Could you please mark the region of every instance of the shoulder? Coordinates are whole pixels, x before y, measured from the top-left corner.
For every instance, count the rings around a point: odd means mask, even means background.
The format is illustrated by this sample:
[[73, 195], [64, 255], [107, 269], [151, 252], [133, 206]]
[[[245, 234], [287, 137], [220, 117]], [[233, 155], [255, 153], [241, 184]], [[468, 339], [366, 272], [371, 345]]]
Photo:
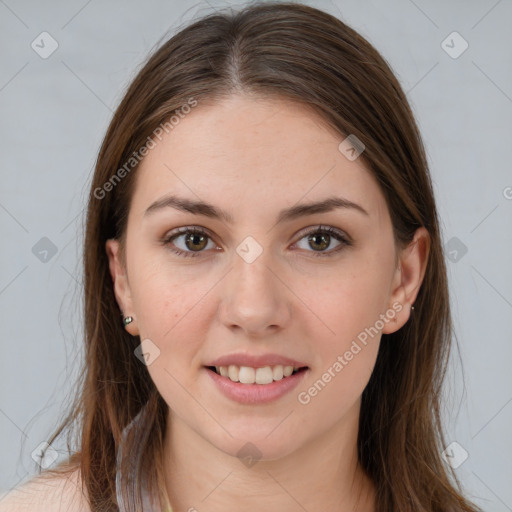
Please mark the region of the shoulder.
[[1, 491], [0, 496], [0, 512], [36, 512], [44, 508], [44, 512], [90, 512], [85, 488], [82, 493], [82, 486], [79, 469], [76, 469], [65, 475], [38, 475], [27, 482], [9, 491]]

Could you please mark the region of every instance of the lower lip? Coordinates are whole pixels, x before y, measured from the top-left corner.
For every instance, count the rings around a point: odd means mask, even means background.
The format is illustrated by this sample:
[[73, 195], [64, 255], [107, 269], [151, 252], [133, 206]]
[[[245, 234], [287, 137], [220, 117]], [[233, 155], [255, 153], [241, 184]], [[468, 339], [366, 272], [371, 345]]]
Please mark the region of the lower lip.
[[272, 402], [280, 398], [294, 389], [304, 377], [309, 369], [303, 370], [277, 381], [267, 384], [245, 384], [231, 381], [229, 378], [218, 375], [216, 372], [205, 368], [205, 369], [219, 389], [226, 397], [243, 404], [260, 404]]

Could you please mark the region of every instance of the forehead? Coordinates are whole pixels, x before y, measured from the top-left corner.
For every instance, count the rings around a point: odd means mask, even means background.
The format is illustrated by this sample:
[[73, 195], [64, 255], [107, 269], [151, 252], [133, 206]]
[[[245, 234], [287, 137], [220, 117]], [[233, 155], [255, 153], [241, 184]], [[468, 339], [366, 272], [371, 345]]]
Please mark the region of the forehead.
[[148, 152], [138, 169], [132, 207], [139, 214], [159, 197], [171, 193], [216, 204], [233, 213], [238, 209], [240, 214], [263, 214], [275, 205], [276, 210], [303, 200], [312, 201], [338, 194], [350, 200], [360, 203], [371, 214], [381, 218], [387, 211], [384, 198], [375, 180], [360, 158], [350, 162], [338, 147], [345, 137], [338, 134], [312, 109], [298, 103], [282, 99], [257, 99], [244, 96], [234, 96], [221, 101], [198, 104], [168, 133], [164, 134], [161, 141], [156, 139], [156, 146]]

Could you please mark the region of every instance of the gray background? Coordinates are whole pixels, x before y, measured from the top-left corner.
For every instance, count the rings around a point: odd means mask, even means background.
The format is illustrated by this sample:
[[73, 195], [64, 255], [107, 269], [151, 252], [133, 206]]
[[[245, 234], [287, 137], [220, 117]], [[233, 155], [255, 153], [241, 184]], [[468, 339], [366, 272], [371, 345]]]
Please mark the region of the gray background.
[[[65, 2], [0, 0], [0, 79], [1, 139], [0, 220], [2, 247], [0, 258], [0, 300], [2, 356], [0, 360], [0, 490], [8, 489], [35, 474], [37, 465], [30, 455], [46, 438], [61, 415], [80, 361], [80, 253], [84, 200], [97, 152], [109, 120], [126, 87], [152, 46], [193, 18], [218, 8], [243, 2], [125, 1], [76, 0]], [[509, 152], [512, 132], [512, 6], [510, 0], [452, 1], [401, 0], [385, 1], [305, 1], [344, 20], [368, 39], [390, 63], [408, 95], [422, 131], [429, 158], [449, 257], [448, 265], [460, 357], [455, 349], [447, 382], [445, 415], [449, 442], [457, 442], [450, 454], [458, 463], [466, 450], [469, 456], [456, 470], [469, 496], [486, 511], [512, 511], [511, 427], [512, 423], [512, 285], [512, 177]], [[37, 37], [45, 30], [59, 43], [56, 51], [45, 59], [30, 46], [33, 40], [44, 52], [51, 48], [48, 36]], [[459, 56], [465, 41], [450, 34], [456, 30], [470, 46]], [[63, 444], [54, 446], [63, 459]], [[464, 369], [465, 391], [462, 386], [461, 364]]]

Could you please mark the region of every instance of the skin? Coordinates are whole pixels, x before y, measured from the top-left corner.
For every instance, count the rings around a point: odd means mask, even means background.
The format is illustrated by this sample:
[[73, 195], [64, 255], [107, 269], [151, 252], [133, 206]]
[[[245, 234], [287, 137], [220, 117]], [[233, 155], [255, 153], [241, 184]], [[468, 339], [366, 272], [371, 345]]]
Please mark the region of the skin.
[[[420, 227], [410, 245], [400, 251], [395, 247], [389, 211], [380, 188], [360, 158], [350, 162], [337, 148], [344, 138], [327, 127], [316, 114], [304, 106], [287, 101], [237, 95], [215, 103], [198, 105], [147, 155], [139, 168], [128, 220], [125, 245], [110, 239], [106, 247], [119, 308], [135, 320], [127, 328], [131, 334], [150, 339], [161, 352], [147, 369], [170, 410], [164, 450], [167, 490], [174, 510], [230, 510], [236, 504], [249, 511], [277, 512], [301, 510], [375, 511], [374, 486], [358, 464], [356, 445], [361, 396], [374, 368], [382, 333], [393, 333], [406, 323], [424, 275], [429, 249], [428, 231]], [[204, 366], [219, 356], [239, 351], [257, 355], [272, 352], [302, 361], [310, 368], [299, 387], [274, 402], [262, 405], [243, 405], [226, 398], [214, 386]], [[306, 405], [299, 403], [297, 393], [308, 390], [349, 347], [357, 335], [376, 321], [397, 302], [402, 310]], [[208, 202], [231, 213], [233, 224], [167, 207], [146, 215], [147, 207], [169, 193]], [[203, 226], [211, 235], [198, 257], [179, 257], [160, 241], [178, 227]], [[278, 212], [293, 205], [322, 200], [335, 195], [363, 206], [368, 216], [351, 207], [275, 224]], [[348, 235], [353, 245], [343, 247], [333, 236], [322, 250], [321, 241], [309, 243], [304, 227], [313, 231], [318, 225], [335, 227]], [[250, 234], [262, 248], [262, 254], [250, 264], [237, 254], [236, 247]], [[248, 441], [257, 447], [262, 458], [247, 468], [236, 454]], [[192, 253], [199, 248], [184, 235], [174, 240], [174, 246]], [[331, 255], [317, 257], [318, 251]]]

